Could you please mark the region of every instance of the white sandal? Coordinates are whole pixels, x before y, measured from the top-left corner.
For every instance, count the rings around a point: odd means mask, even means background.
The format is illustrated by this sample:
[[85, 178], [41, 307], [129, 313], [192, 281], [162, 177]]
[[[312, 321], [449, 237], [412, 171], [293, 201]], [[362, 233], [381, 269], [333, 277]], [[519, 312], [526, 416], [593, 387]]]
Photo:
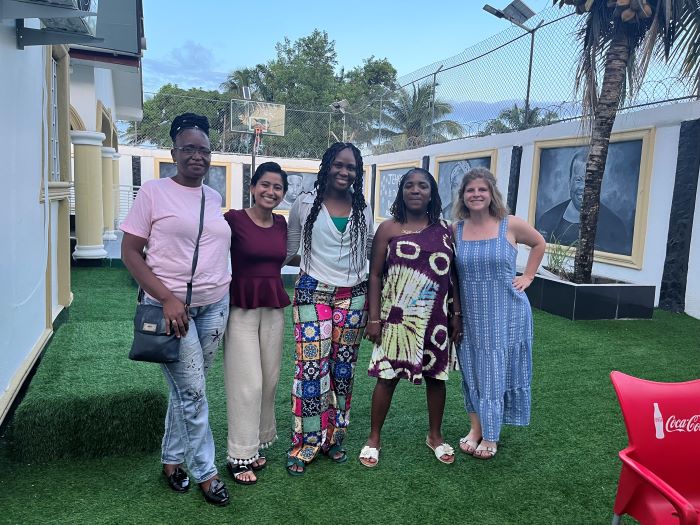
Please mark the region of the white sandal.
[[493, 447], [481, 444], [479, 444], [474, 453], [473, 457], [484, 460], [488, 460], [493, 458], [497, 452], [497, 447]]
[[[359, 457], [361, 464], [369, 468], [377, 467], [378, 463], [378, 459], [381, 448], [370, 447], [369, 445], [365, 445], [361, 450]], [[366, 460], [374, 460], [374, 462], [370, 462]]]
[[[466, 435], [465, 437], [461, 438], [459, 442], [460, 444], [459, 449], [464, 453], [469, 455], [473, 455], [477, 448], [481, 440], [474, 440], [468, 439]], [[467, 449], [462, 445], [466, 445]]]
[[[426, 437], [426, 444], [430, 449], [434, 451], [436, 458], [441, 462], [445, 464], [452, 464], [454, 461], [454, 451], [453, 447], [448, 444], [444, 442], [436, 447], [432, 446]], [[445, 455], [450, 456], [448, 461], [441, 458]]]

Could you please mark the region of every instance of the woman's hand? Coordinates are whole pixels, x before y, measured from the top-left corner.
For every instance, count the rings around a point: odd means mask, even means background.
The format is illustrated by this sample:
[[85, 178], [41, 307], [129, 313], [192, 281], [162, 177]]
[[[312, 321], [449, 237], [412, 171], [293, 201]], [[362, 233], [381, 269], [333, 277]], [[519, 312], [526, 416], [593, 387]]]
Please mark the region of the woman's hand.
[[189, 327], [189, 315], [184, 303], [182, 302], [173, 295], [172, 295], [162, 303], [163, 307], [163, 314], [166, 321], [166, 334], [169, 335], [171, 327], [177, 338], [182, 337], [186, 335]]
[[456, 315], [452, 314], [450, 318], [449, 327], [449, 335], [450, 339], [455, 345], [459, 345], [461, 341], [462, 337], [462, 329], [463, 331], [462, 323], [462, 319], [461, 315]]
[[535, 278], [524, 275], [520, 276], [516, 276], [512, 281], [513, 285], [516, 290], [521, 292], [528, 288]]
[[377, 345], [381, 345], [382, 332], [382, 323], [369, 321], [365, 330], [365, 338], [371, 342]]

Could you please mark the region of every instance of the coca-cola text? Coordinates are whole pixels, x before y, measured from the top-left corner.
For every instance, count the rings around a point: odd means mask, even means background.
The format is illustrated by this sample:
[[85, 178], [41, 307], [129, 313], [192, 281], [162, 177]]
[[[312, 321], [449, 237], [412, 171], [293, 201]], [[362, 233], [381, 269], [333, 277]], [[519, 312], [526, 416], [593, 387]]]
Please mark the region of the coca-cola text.
[[700, 432], [700, 414], [696, 414], [689, 418], [683, 419], [678, 418], [674, 415], [669, 416], [665, 424], [665, 432]]

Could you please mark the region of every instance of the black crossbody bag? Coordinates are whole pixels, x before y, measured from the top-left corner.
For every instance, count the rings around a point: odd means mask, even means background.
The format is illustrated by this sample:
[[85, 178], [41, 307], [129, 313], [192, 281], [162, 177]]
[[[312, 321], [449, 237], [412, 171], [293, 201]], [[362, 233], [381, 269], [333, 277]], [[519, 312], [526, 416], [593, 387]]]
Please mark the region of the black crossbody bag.
[[[139, 287], [138, 300], [134, 321], [134, 339], [128, 356], [130, 360], [160, 363], [170, 363], [179, 361], [179, 354], [180, 340], [171, 329], [170, 334], [166, 336], [167, 321], [164, 317], [162, 306], [142, 304], [144, 293], [143, 289]], [[188, 312], [191, 301], [192, 289], [192, 283], [197, 264], [200, 239], [202, 235], [205, 205], [204, 189], [202, 188], [199, 229], [194, 251], [192, 263], [191, 277], [187, 285], [185, 307]]]

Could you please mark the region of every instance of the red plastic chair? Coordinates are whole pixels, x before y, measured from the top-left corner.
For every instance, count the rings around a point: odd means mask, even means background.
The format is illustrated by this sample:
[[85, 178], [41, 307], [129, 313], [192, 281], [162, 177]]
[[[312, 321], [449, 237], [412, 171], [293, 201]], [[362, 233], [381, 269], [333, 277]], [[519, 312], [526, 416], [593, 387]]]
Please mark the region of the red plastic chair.
[[613, 370], [611, 377], [621, 408], [627, 430], [629, 445], [619, 453], [622, 465], [614, 507], [613, 525], [619, 524], [622, 514], [628, 514], [643, 524], [670, 524], [697, 525], [700, 521], [700, 380], [676, 383], [665, 383], [643, 380]]

